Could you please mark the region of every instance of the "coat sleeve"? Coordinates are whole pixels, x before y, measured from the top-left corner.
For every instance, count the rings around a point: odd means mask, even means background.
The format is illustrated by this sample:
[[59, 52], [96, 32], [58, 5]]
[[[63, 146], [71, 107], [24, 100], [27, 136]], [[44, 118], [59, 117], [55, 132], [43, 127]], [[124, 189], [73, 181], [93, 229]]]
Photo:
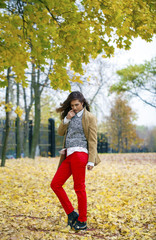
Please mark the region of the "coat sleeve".
[[64, 124], [62, 119], [61, 125], [60, 123], [59, 127], [57, 131], [60, 136], [64, 136], [68, 127], [68, 124]]
[[88, 139], [88, 147], [89, 155], [88, 162], [92, 162], [95, 163], [95, 160], [97, 156], [97, 122], [95, 117], [93, 116], [92, 116], [89, 122], [89, 126]]

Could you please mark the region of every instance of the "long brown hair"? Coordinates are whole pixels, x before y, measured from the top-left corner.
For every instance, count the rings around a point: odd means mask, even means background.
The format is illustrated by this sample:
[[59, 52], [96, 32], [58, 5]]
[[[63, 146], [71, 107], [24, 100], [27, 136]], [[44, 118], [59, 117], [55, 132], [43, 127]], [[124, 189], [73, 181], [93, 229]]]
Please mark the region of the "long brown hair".
[[56, 111], [61, 113], [61, 119], [65, 119], [64, 118], [71, 109], [71, 101], [74, 100], [79, 100], [82, 104], [83, 102], [83, 107], [86, 107], [87, 110], [90, 111], [90, 109], [89, 105], [87, 101], [84, 97], [82, 93], [78, 91], [74, 91], [70, 93], [67, 98], [64, 102], [60, 104], [60, 107], [56, 109]]

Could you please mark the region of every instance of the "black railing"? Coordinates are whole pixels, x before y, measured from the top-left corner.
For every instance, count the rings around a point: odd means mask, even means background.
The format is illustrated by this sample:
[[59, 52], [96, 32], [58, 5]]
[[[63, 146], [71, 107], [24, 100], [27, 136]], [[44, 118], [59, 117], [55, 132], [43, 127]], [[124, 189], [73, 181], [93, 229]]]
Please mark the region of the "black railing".
[[[59, 151], [60, 151], [63, 145], [63, 137], [58, 135], [56, 130], [55, 127], [55, 123], [54, 119], [50, 118], [47, 124], [42, 124], [41, 122], [40, 130], [39, 139], [36, 151], [36, 155], [39, 155], [45, 157], [54, 157], [59, 155]], [[6, 157], [9, 158], [16, 158], [17, 145], [16, 128], [16, 120], [11, 120], [10, 123], [9, 139], [8, 140]], [[107, 139], [104, 134], [102, 134], [98, 133], [98, 144], [97, 149], [99, 153], [103, 153], [108, 152], [108, 144]], [[24, 122], [21, 121], [20, 126], [21, 151], [21, 156], [25, 157], [24, 148]], [[3, 143], [4, 135], [5, 120], [0, 120], [0, 155], [1, 157]], [[30, 155], [33, 133], [33, 122], [31, 119], [29, 122], [29, 130], [28, 139], [29, 153]]]

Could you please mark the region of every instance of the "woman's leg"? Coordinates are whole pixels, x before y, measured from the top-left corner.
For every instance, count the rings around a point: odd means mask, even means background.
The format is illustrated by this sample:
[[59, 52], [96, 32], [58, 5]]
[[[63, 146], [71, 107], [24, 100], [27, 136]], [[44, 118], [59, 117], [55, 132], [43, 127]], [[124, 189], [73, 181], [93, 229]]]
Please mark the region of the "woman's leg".
[[59, 200], [63, 207], [67, 215], [71, 213], [74, 209], [65, 191], [62, 186], [71, 175], [72, 173], [71, 171], [70, 160], [68, 156], [62, 163], [58, 169], [53, 179], [52, 178], [51, 187], [52, 189], [55, 193], [59, 199]]
[[88, 221], [87, 220], [87, 199], [85, 187], [85, 179], [86, 165], [88, 161], [88, 154], [87, 154], [83, 152], [76, 152], [71, 155], [71, 168], [73, 176], [74, 184], [74, 189], [77, 195], [78, 201], [78, 205], [79, 215], [78, 220], [82, 222]]

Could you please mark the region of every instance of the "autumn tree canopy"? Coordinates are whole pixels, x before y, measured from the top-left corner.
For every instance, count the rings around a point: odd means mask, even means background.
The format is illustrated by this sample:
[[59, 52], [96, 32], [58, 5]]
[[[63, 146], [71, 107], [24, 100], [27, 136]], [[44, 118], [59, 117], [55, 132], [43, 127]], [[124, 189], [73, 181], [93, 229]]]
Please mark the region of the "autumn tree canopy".
[[119, 94], [122, 92], [127, 92], [130, 96], [139, 98], [140, 100], [149, 105], [155, 108], [156, 108], [156, 57], [151, 60], [152, 61], [145, 62], [145, 64], [135, 65], [130, 65], [127, 67], [123, 69], [117, 71], [118, 76], [119, 75], [120, 79], [117, 83], [113, 84], [110, 89], [111, 92], [115, 92]]
[[[95, 57], [104, 50], [104, 56], [111, 56], [114, 51], [114, 44], [120, 48], [129, 49], [133, 38], [139, 36], [149, 42], [155, 32], [155, 17], [156, 19], [154, 4], [153, 0], [137, 0], [133, 1], [115, 0], [111, 1], [87, 0], [80, 1], [72, 0], [52, 0], [1, 0], [0, 5], [1, 9], [0, 14], [0, 50], [1, 54], [0, 63], [0, 87], [6, 86], [5, 77], [5, 69], [11, 67], [17, 82], [25, 81], [25, 70], [29, 61], [32, 62], [43, 71], [49, 59], [53, 59], [53, 65], [49, 77], [53, 88], [70, 89], [69, 78], [66, 69], [68, 62], [75, 72], [82, 73], [82, 62], [87, 63], [89, 60], [89, 56]], [[75, 75], [74, 81], [78, 80]]]

